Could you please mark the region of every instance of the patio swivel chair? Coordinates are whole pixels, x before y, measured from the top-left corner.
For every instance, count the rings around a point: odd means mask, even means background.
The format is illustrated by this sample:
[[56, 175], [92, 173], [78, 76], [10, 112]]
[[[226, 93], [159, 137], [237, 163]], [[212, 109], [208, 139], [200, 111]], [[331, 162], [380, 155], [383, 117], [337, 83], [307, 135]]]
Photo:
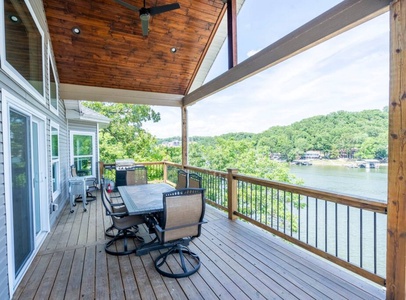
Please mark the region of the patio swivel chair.
[[127, 170], [126, 171], [126, 185], [134, 185], [147, 184], [148, 180], [147, 168], [144, 166], [136, 166], [132, 168]]
[[[107, 189], [103, 188], [101, 192], [101, 196], [103, 200], [103, 201], [107, 201], [110, 206], [113, 213], [129, 214], [128, 213], [127, 208], [123, 202], [113, 202], [111, 198], [113, 197], [108, 193]], [[110, 227], [108, 227], [105, 231], [105, 235], [113, 238], [118, 234], [113, 232], [115, 228], [112, 224]], [[112, 198], [119, 198], [119, 196], [116, 196]], [[105, 186], [104, 183], [104, 178], [103, 181], [103, 186]]]
[[[200, 267], [200, 259], [198, 255], [190, 250], [188, 246], [191, 240], [201, 235], [201, 226], [204, 222], [203, 220], [205, 209], [204, 189], [182, 189], [169, 192], [163, 194], [163, 209], [164, 207], [163, 217], [160, 224], [155, 224], [155, 232], [159, 241], [164, 248], [170, 248], [167, 252], [163, 253], [156, 258], [154, 262], [156, 270], [162, 275], [173, 278], [180, 278], [189, 276], [197, 272]], [[171, 255], [179, 255], [177, 268], [174, 263], [169, 267], [167, 261], [174, 261], [168, 258]]]
[[118, 256], [132, 254], [136, 249], [135, 243], [132, 247], [128, 244], [129, 239], [136, 238], [136, 231], [133, 231], [133, 229], [138, 227], [136, 226], [144, 223], [144, 218], [141, 216], [132, 216], [125, 212], [114, 212], [114, 208], [107, 199], [108, 194], [106, 190], [102, 184], [101, 188], [102, 192], [102, 201], [106, 211], [106, 215], [110, 216], [112, 221], [112, 229], [117, 230], [117, 234], [109, 241], [105, 244], [105, 252], [109, 254]]
[[183, 189], [187, 187], [187, 172], [186, 172], [183, 170], [178, 170], [178, 174], [177, 183], [175, 188], [178, 190]]
[[201, 188], [202, 186], [202, 181], [201, 176], [195, 173], [190, 173], [189, 176], [188, 187], [191, 188]]

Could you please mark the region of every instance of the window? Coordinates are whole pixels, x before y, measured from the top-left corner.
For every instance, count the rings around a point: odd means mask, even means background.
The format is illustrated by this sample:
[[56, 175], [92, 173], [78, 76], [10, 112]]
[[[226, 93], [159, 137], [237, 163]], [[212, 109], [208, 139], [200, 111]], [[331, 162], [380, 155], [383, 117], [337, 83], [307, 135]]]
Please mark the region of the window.
[[32, 9], [26, 5], [25, 1], [18, 1], [4, 0], [4, 11], [2, 15], [2, 28], [4, 25], [4, 35], [0, 39], [6, 43], [1, 42], [1, 63], [2, 67], [12, 77], [21, 83], [26, 89], [30, 91], [43, 102], [44, 100], [44, 77], [43, 54], [43, 33], [37, 20], [33, 18]]
[[71, 152], [73, 156], [71, 160], [75, 166], [76, 170], [78, 176], [95, 176], [95, 142], [95, 133], [77, 132], [71, 132]]
[[[49, 57], [49, 85], [49, 98], [51, 111], [52, 111], [57, 114], [58, 114], [58, 103], [59, 99], [58, 92], [58, 86], [56, 80], [55, 69], [50, 55]], [[50, 47], [48, 47], [48, 53], [52, 53], [50, 51]]]
[[54, 199], [59, 195], [60, 191], [59, 186], [60, 188], [60, 167], [59, 146], [59, 129], [58, 125], [51, 123], [51, 140], [52, 170], [52, 187], [53, 197]]

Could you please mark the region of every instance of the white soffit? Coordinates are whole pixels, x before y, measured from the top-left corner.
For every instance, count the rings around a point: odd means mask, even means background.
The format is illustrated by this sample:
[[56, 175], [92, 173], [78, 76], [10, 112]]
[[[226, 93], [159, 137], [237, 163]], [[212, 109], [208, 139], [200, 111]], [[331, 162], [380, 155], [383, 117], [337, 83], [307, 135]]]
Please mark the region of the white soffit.
[[181, 107], [182, 103], [183, 95], [156, 93], [148, 92], [117, 89], [87, 86], [68, 84], [59, 84], [60, 97], [65, 100], [80, 100], [104, 102], [126, 103], [151, 105], [166, 106]]

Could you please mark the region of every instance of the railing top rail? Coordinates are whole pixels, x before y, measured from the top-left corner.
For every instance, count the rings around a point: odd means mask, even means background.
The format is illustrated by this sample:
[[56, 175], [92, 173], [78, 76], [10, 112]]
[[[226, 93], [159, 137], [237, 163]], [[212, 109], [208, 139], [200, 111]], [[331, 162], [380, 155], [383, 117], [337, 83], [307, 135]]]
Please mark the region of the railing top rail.
[[[165, 163], [161, 161], [156, 161], [158, 162], [136, 162], [133, 164], [138, 165], [160, 165]], [[114, 166], [117, 164], [115, 163], [105, 163], [103, 164], [106, 168], [106, 166]]]
[[202, 173], [207, 174], [214, 175], [212, 176], [227, 178], [227, 174], [229, 173], [220, 171], [206, 169], [197, 167], [193, 167], [193, 166], [186, 165], [185, 168], [186, 169], [193, 171]]
[[226, 178], [228, 173], [226, 172], [201, 168], [188, 165], [182, 166], [182, 164], [180, 164], [169, 162], [164, 162], [169, 166], [171, 166], [196, 172], [204, 173], [205, 174], [209, 174], [214, 176]]
[[163, 163], [169, 166], [171, 166], [179, 168], [183, 168], [182, 164], [175, 163], [167, 161], [164, 161]]
[[282, 190], [298, 194], [315, 198], [337, 203], [340, 204], [385, 214], [387, 213], [387, 204], [383, 202], [376, 201], [375, 199], [365, 197], [348, 195], [346, 194], [338, 194], [328, 191], [320, 189], [305, 187], [297, 185], [284, 183], [255, 177], [251, 176], [244, 175], [238, 174], [233, 175], [234, 179], [271, 188]]

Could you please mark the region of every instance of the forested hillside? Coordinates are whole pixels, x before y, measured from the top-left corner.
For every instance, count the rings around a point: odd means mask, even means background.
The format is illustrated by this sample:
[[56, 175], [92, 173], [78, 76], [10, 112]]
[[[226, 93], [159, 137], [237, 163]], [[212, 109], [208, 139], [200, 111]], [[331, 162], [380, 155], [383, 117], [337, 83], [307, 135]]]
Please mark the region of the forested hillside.
[[[205, 148], [211, 149], [214, 144], [220, 152], [224, 151], [222, 145], [231, 144], [238, 141], [238, 144], [244, 145], [244, 141], [250, 141], [253, 146], [263, 148], [269, 154], [279, 154], [282, 159], [290, 161], [301, 158], [305, 152], [311, 150], [320, 151], [325, 158], [335, 159], [341, 157], [359, 159], [387, 159], [388, 122], [388, 112], [386, 107], [382, 110], [367, 110], [359, 112], [348, 112], [342, 111], [336, 112], [323, 116], [317, 116], [305, 119], [287, 126], [274, 126], [264, 132], [259, 134], [245, 133], [232, 133], [223, 135], [216, 137], [191, 137], [192, 145], [197, 144], [206, 146], [198, 151], [206, 152]], [[226, 153], [230, 151], [225, 150]]]
[[387, 157], [388, 125], [388, 115], [387, 108], [383, 110], [367, 110], [359, 112], [349, 112], [341, 111], [332, 113], [325, 116], [318, 116], [306, 119], [292, 124], [288, 126], [279, 126], [273, 127], [257, 136], [258, 143], [269, 146], [270, 153], [281, 153], [284, 158], [290, 160], [298, 158], [305, 152], [309, 150], [317, 150], [322, 152], [326, 158], [335, 158], [342, 157], [371, 159], [372, 158], [382, 159]]

